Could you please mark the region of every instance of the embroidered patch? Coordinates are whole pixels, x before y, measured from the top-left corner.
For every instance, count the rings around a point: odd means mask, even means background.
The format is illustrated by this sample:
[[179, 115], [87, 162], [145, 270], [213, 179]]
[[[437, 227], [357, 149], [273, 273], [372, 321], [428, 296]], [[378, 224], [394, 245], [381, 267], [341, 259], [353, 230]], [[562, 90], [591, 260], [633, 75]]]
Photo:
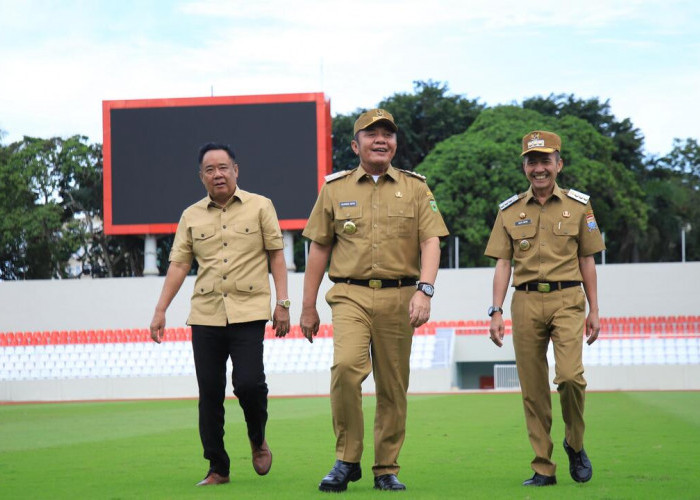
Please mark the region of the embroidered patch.
[[357, 202], [355, 201], [341, 201], [339, 204], [341, 208], [348, 207], [352, 207], [357, 205]]
[[430, 200], [429, 202], [431, 209], [435, 212], [439, 211], [438, 210], [437, 204], [436, 204], [435, 200]]
[[587, 212], [585, 216], [588, 229], [589, 232], [598, 229], [596, 221], [593, 212]]
[[523, 220], [517, 221], [515, 222], [515, 226], [519, 226], [531, 224], [533, 220], [529, 219], [525, 219]]

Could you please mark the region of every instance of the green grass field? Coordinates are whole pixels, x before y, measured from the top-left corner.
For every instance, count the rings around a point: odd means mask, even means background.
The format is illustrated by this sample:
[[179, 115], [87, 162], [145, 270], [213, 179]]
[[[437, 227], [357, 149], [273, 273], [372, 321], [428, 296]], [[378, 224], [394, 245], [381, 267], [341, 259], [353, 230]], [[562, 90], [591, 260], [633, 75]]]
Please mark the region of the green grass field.
[[[335, 460], [328, 398], [270, 399], [268, 438], [274, 457], [271, 474], [259, 478], [252, 469], [241, 412], [236, 400], [227, 400], [227, 447], [232, 461], [231, 484], [205, 488], [193, 486], [207, 471], [197, 432], [196, 400], [0, 405], [0, 499], [100, 499], [253, 498], [290, 499], [325, 498], [316, 486]], [[566, 456], [561, 446], [563, 426], [555, 393], [554, 460], [559, 463], [557, 486], [535, 489], [520, 487], [521, 481], [532, 475], [528, 464], [533, 456], [527, 439], [519, 394], [467, 394], [410, 396], [407, 439], [401, 454], [401, 478], [409, 489], [402, 493], [379, 492], [372, 489], [372, 425], [374, 398], [365, 397], [366, 443], [363, 478], [341, 495], [355, 499], [394, 496], [410, 499], [478, 498], [608, 498], [700, 498], [700, 392], [638, 392], [630, 393], [588, 393], [586, 415], [587, 424], [586, 447], [595, 469], [592, 481], [586, 484], [575, 484], [569, 476]]]

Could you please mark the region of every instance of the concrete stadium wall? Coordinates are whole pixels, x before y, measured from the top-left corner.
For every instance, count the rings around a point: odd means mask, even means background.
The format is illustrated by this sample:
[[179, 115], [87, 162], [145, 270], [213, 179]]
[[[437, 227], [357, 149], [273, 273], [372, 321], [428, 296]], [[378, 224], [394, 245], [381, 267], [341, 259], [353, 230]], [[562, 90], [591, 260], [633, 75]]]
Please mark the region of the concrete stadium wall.
[[[164, 281], [164, 277], [64, 280], [40, 280], [0, 282], [0, 331], [34, 331], [133, 328], [147, 328]], [[600, 316], [608, 317], [700, 314], [700, 262], [686, 263], [640, 264], [598, 266]], [[436, 294], [432, 302], [431, 320], [484, 319], [491, 300], [493, 268], [471, 268], [467, 269], [441, 269], [436, 284]], [[184, 326], [189, 312], [189, 300], [194, 284], [194, 277], [188, 277], [169, 309], [167, 316], [168, 327]], [[303, 273], [289, 273], [292, 323], [298, 323], [303, 287]], [[333, 284], [325, 277], [319, 293], [318, 308], [322, 323], [331, 323], [331, 311], [322, 297]], [[512, 291], [509, 291], [504, 309], [508, 318]]]
[[[0, 282], [0, 331], [32, 331], [147, 328], [164, 281], [163, 277]], [[600, 315], [604, 317], [681, 315], [700, 314], [700, 262], [598, 266]], [[197, 397], [196, 382], [193, 377], [152, 377], [140, 378], [13, 381], [3, 383], [0, 389], [0, 401], [116, 399]], [[493, 268], [460, 269], [440, 269], [433, 300], [431, 320], [484, 319], [491, 300]], [[586, 370], [590, 390], [700, 389], [700, 365], [644, 365], [640, 366], [596, 366]], [[329, 394], [329, 373], [268, 374], [271, 395]], [[479, 336], [459, 336], [454, 347], [454, 362], [507, 362], [515, 359], [509, 343], [497, 350], [486, 338]], [[455, 366], [443, 369], [413, 370], [410, 392], [440, 392], [454, 390]], [[185, 326], [194, 278], [189, 276], [167, 313], [168, 327]], [[303, 285], [303, 273], [291, 273], [289, 277], [292, 323], [298, 323]], [[325, 278], [319, 294], [318, 308], [322, 323], [331, 323], [331, 313], [322, 296], [333, 284]], [[367, 392], [374, 392], [371, 376], [362, 388]], [[504, 307], [509, 318], [511, 291]]]

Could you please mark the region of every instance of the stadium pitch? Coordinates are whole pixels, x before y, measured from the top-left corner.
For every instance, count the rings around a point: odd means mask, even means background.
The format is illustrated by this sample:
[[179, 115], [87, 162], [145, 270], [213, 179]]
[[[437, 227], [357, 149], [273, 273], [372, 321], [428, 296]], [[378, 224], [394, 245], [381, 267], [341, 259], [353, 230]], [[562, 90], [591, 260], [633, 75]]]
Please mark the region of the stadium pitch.
[[[0, 499], [178, 499], [182, 498], [291, 499], [328, 498], [316, 486], [335, 460], [329, 401], [324, 397], [270, 399], [267, 437], [274, 455], [271, 474], [261, 478], [253, 471], [241, 411], [235, 398], [227, 400], [226, 444], [231, 458], [231, 484], [201, 488], [193, 486], [207, 471], [198, 437], [196, 400], [183, 400], [0, 405]], [[413, 499], [582, 498], [586, 499], [700, 498], [700, 392], [617, 392], [587, 394], [585, 445], [594, 466], [593, 480], [585, 484], [574, 483], [568, 475], [568, 462], [561, 446], [563, 431], [557, 395], [553, 393], [554, 415], [553, 436], [558, 485], [539, 489], [524, 488], [519, 484], [532, 474], [529, 465], [532, 455], [525, 428], [519, 393], [470, 393], [410, 396], [407, 438], [399, 460], [402, 467], [400, 478], [407, 486], [407, 492], [380, 492], [372, 489], [372, 433], [374, 397], [364, 397], [366, 428], [362, 478], [341, 495], [352, 499], [398, 497]]]

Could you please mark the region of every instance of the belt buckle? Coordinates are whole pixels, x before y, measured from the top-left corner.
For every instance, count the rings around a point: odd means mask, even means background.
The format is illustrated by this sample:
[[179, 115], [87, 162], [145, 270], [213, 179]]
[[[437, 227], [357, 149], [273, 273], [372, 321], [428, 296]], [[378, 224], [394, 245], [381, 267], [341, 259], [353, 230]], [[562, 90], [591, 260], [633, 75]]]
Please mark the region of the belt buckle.
[[379, 279], [370, 279], [368, 283], [369, 288], [378, 289], [382, 288], [382, 281]]
[[551, 291], [551, 287], [549, 283], [538, 283], [537, 286], [537, 291], [543, 293], [548, 293]]

